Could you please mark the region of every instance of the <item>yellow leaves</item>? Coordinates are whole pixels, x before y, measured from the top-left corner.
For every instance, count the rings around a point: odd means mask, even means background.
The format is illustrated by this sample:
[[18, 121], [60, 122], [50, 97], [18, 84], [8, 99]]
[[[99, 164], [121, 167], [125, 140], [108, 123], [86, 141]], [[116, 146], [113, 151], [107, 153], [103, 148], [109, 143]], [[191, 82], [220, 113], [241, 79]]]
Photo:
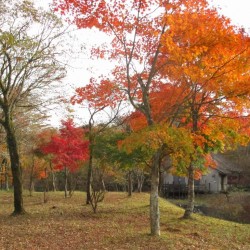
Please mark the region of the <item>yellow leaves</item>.
[[130, 153], [137, 148], [142, 147], [140, 148], [145, 148], [145, 150], [154, 151], [158, 150], [161, 146], [169, 140], [169, 136], [167, 132], [167, 130], [161, 129], [157, 126], [154, 127], [149, 127], [145, 129], [133, 133], [122, 142], [123, 148], [124, 146], [126, 150], [129, 154]]
[[139, 148], [143, 151], [147, 153], [151, 158], [155, 152], [161, 149], [163, 155], [170, 155], [171, 159], [172, 166], [180, 166], [184, 168], [190, 164], [191, 160], [191, 155], [195, 153], [195, 151], [191, 135], [188, 131], [182, 128], [171, 128], [164, 124], [162, 125], [157, 125], [149, 127], [138, 132], [133, 133], [125, 139], [122, 143], [122, 147], [129, 153]]

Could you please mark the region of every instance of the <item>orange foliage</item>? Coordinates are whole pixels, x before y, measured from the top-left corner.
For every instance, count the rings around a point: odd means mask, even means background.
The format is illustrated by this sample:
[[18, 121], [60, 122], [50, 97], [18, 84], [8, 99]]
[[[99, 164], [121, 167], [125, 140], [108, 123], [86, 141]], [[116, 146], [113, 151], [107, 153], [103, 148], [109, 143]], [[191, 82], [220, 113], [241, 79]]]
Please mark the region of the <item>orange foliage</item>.
[[111, 107], [115, 107], [115, 106], [121, 99], [122, 96], [118, 88], [114, 83], [107, 79], [108, 80], [103, 80], [99, 83], [94, 79], [92, 77], [89, 84], [84, 87], [81, 87], [76, 89], [76, 93], [72, 98], [71, 100], [72, 104], [78, 103], [78, 104], [82, 103], [87, 100], [89, 107], [99, 109], [109, 106]]
[[44, 170], [40, 172], [39, 177], [41, 179], [45, 179], [49, 176], [48, 175], [46, 170]]
[[231, 25], [229, 19], [219, 15], [215, 9], [210, 8], [206, 0], [178, 0], [174, 1], [162, 0], [151, 1], [145, 0], [126, 1], [122, 0], [98, 1], [78, 0], [53, 0], [58, 10], [65, 14], [66, 12], [71, 14], [79, 28], [96, 28], [105, 33], [112, 36], [111, 48], [103, 47], [92, 49], [92, 56], [99, 58], [105, 57], [118, 63], [112, 72], [114, 85], [109, 79], [103, 79], [99, 87], [92, 78], [90, 85], [77, 90], [77, 94], [71, 102], [81, 102], [86, 99], [96, 108], [115, 105], [113, 101], [123, 100], [125, 95], [136, 111], [130, 115], [129, 122], [132, 130], [137, 131], [157, 123], [184, 128], [191, 132], [194, 145], [206, 151], [218, 146], [222, 151], [225, 145], [242, 141], [249, 132], [249, 117], [244, 119], [241, 117], [249, 115], [250, 101], [250, 38], [244, 31]]
[[129, 116], [128, 121], [129, 124], [131, 129], [133, 130], [131, 131], [138, 131], [142, 129], [143, 128], [147, 127], [147, 122], [145, 117], [141, 112], [137, 111], [135, 112], [134, 112]]
[[217, 167], [217, 163], [216, 162], [212, 157], [210, 154], [207, 154], [204, 156], [205, 160], [205, 167], [217, 168], [215, 167]]

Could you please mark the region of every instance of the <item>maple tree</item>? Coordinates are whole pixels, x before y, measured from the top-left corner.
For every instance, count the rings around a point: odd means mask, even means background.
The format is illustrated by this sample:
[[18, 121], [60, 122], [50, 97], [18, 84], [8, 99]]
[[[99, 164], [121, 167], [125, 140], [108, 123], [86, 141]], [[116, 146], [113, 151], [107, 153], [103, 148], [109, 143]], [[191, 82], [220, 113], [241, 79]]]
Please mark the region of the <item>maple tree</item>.
[[47, 194], [49, 190], [49, 177], [51, 177], [52, 181], [52, 187], [53, 191], [56, 191], [56, 178], [55, 173], [56, 171], [52, 163], [52, 154], [47, 154], [43, 153], [41, 149], [43, 146], [48, 144], [51, 140], [52, 136], [57, 134], [57, 133], [56, 129], [50, 128], [45, 128], [47, 129], [40, 130], [38, 134], [37, 134], [33, 143], [32, 147], [28, 153], [29, 161], [29, 167], [30, 171], [29, 176], [29, 188], [30, 194], [31, 196], [35, 185], [35, 180], [38, 180], [38, 183], [42, 183], [44, 195], [44, 204], [48, 199]]
[[[33, 150], [33, 153], [36, 158], [38, 158], [46, 162], [47, 164], [45, 165], [49, 166], [48, 170], [52, 176], [52, 181], [53, 191], [56, 191], [56, 180], [55, 173], [56, 171], [52, 163], [52, 155], [50, 154], [44, 154], [41, 150], [42, 147], [50, 142], [52, 137], [53, 136], [57, 135], [57, 131], [58, 130], [49, 128], [41, 131], [38, 135], [36, 139], [36, 146]], [[40, 171], [38, 174], [40, 177], [41, 178], [45, 178], [45, 171]]]
[[[164, 9], [164, 1], [155, 1], [153, 5], [146, 0], [126, 2], [122, 1], [110, 1], [108, 2], [103, 0], [90, 2], [86, 1], [54, 1], [57, 9], [63, 14], [69, 12], [79, 28], [90, 28], [95, 27], [104, 32], [114, 37], [111, 48], [107, 50], [106, 47], [93, 49], [92, 55], [97, 57], [106, 58], [120, 62], [113, 72], [115, 82], [119, 83], [119, 88], [124, 90], [130, 102], [134, 108], [140, 110], [145, 116], [149, 126], [154, 124], [152, 117], [148, 96], [153, 79], [157, 74], [156, 64], [160, 51], [160, 40], [162, 35], [166, 29], [166, 25], [163, 23], [164, 11], [154, 17], [154, 10], [158, 9], [159, 5]], [[151, 235], [160, 235], [159, 216], [158, 193], [158, 162], [157, 158], [152, 166], [151, 179], [150, 211], [151, 225]]]
[[[167, 16], [169, 28], [164, 34], [162, 40], [163, 44], [162, 49], [172, 63], [169, 67], [162, 69], [164, 75], [167, 74], [172, 82], [174, 82], [183, 90], [182, 99], [181, 112], [176, 115], [180, 117], [180, 122], [179, 126], [184, 126], [191, 131], [196, 151], [202, 150], [205, 154], [215, 150], [225, 150], [225, 145], [237, 145], [237, 143], [246, 143], [249, 134], [244, 131], [240, 125], [241, 121], [244, 117], [249, 121], [250, 70], [249, 63], [250, 48], [249, 50], [250, 38], [242, 29], [232, 26], [227, 18], [219, 16], [215, 9], [207, 9], [207, 3], [202, 6], [195, 7], [193, 12], [176, 12], [171, 15]], [[193, 212], [194, 190], [194, 174], [196, 167], [195, 159], [188, 168], [189, 190], [189, 204], [183, 217], [189, 218]], [[230, 139], [230, 143], [225, 142]], [[164, 56], [161, 60], [165, 61]]]
[[[88, 125], [86, 126], [88, 139], [89, 139], [89, 159], [88, 166], [87, 183], [86, 190], [87, 194], [86, 199], [86, 204], [89, 204], [91, 201], [91, 187], [93, 180], [92, 176], [93, 168], [93, 152], [95, 145], [95, 137], [99, 134], [103, 132], [117, 117], [119, 113], [120, 109], [121, 99], [121, 94], [116, 84], [108, 80], [101, 80], [99, 84], [95, 79], [91, 78], [90, 83], [83, 87], [80, 87], [75, 90], [75, 95], [71, 99], [71, 104], [78, 104], [83, 107], [88, 109], [90, 116], [88, 121]], [[99, 125], [95, 125], [96, 120], [96, 116], [104, 115], [105, 114], [110, 114], [105, 122]]]
[[[105, 46], [92, 49], [92, 56], [115, 61], [117, 65], [112, 72], [112, 77], [121, 90], [126, 94], [128, 100], [135, 109], [141, 123], [136, 129], [140, 130], [140, 126], [153, 127], [157, 123], [163, 122], [170, 126], [186, 126], [193, 134], [192, 141], [196, 142], [202, 138], [197, 127], [209, 118], [222, 115], [237, 107], [244, 111], [246, 106], [237, 97], [246, 96], [249, 82], [248, 64], [249, 52], [248, 47], [249, 39], [244, 32], [239, 32], [229, 24], [229, 20], [218, 15], [215, 9], [209, 8], [207, 1], [203, 0], [178, 0], [174, 1], [164, 0], [151, 1], [147, 0], [122, 1], [116, 0], [107, 1], [103, 0], [98, 1], [54, 0], [56, 10], [64, 14], [69, 13], [79, 28], [96, 28], [113, 37], [112, 47]], [[164, 144], [156, 144], [158, 148], [152, 153], [151, 176], [150, 211], [151, 235], [160, 235], [158, 195], [159, 171], [161, 156], [164, 152]], [[190, 184], [193, 176], [192, 164], [190, 164]], [[187, 122], [191, 120], [191, 127]], [[201, 92], [203, 87], [206, 92]]]
[[76, 128], [73, 123], [72, 118], [66, 121], [62, 121], [62, 127], [59, 131], [59, 134], [51, 137], [51, 141], [46, 145], [41, 146], [41, 151], [45, 154], [52, 154], [53, 156], [52, 162], [54, 163], [56, 168], [60, 170], [64, 170], [65, 178], [65, 197], [67, 197], [67, 179], [68, 171], [73, 172], [77, 170], [80, 166], [79, 163], [87, 160], [89, 156], [88, 145], [89, 147], [89, 142], [84, 137], [84, 132], [82, 128]]
[[[240, 28], [232, 26], [227, 18], [219, 16], [215, 9], [208, 9], [204, 0], [203, 5], [193, 6], [193, 11], [186, 11], [174, 12], [166, 17], [169, 28], [162, 37], [161, 55], [158, 61], [160, 66], [167, 60], [172, 62], [168, 66], [160, 69], [161, 73], [168, 76], [171, 84], [157, 83], [149, 95], [153, 119], [157, 122], [164, 122], [186, 128], [192, 132], [191, 140], [195, 146], [197, 158], [192, 155], [193, 159], [191, 166], [187, 166], [189, 178], [189, 204], [184, 217], [190, 217], [193, 211], [194, 191], [194, 177], [198, 178], [202, 174], [203, 165], [215, 166], [209, 155], [212, 151], [223, 151], [227, 147], [241, 143], [247, 143], [249, 132], [244, 129], [249, 121], [249, 52], [249, 36]], [[146, 126], [147, 121], [141, 112], [135, 112], [131, 117], [131, 125], [136, 131]]]

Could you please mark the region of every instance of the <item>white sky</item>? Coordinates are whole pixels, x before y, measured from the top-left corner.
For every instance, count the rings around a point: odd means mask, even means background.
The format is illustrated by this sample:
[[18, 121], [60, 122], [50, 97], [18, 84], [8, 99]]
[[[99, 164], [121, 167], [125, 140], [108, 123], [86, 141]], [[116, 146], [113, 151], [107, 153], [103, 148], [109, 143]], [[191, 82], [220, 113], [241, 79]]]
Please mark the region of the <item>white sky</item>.
[[[207, 0], [216, 7], [220, 6], [221, 9], [220, 12], [227, 16], [231, 18], [234, 24], [238, 25], [242, 25], [246, 28], [250, 29], [250, 0]], [[33, 0], [37, 5], [46, 7], [47, 6], [53, 1], [51, 0]]]
[[[69, 87], [67, 92], [73, 93], [73, 89], [77, 86], [82, 86], [88, 83], [90, 76], [96, 76], [102, 73], [107, 74], [113, 66], [105, 62], [98, 62], [89, 60], [88, 55], [83, 53], [79, 53], [75, 53], [75, 55], [71, 55], [69, 62], [71, 67], [68, 67], [68, 72], [67, 76], [64, 81]], [[239, 26], [243, 26], [250, 35], [250, 0], [208, 0], [213, 6], [218, 7], [219, 12], [224, 15], [230, 18], [233, 24]], [[100, 41], [100, 36], [92, 31], [84, 31], [83, 30], [74, 32], [79, 42], [72, 43], [72, 47], [74, 47], [77, 52], [79, 52], [81, 47], [83, 43], [87, 43], [87, 47], [96, 42]], [[60, 124], [60, 120], [65, 118], [65, 113], [63, 114], [61, 110], [54, 110], [53, 118], [51, 122], [52, 124], [57, 126]], [[33, 0], [38, 6], [48, 7], [52, 0]], [[75, 115], [83, 116], [77, 111], [78, 114], [73, 114]]]
[[246, 30], [250, 32], [250, 0], [210, 0], [210, 1], [215, 7], [220, 6], [220, 8], [221, 8], [219, 12], [228, 17], [231, 19], [233, 24], [241, 26], [244, 26]]

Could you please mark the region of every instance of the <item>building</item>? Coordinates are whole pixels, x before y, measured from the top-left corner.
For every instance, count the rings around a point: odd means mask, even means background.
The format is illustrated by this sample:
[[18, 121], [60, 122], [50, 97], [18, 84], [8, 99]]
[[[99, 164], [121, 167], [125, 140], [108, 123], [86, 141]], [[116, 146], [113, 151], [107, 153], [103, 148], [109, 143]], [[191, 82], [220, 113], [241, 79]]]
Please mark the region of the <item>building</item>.
[[[250, 186], [250, 182], [246, 181], [247, 177], [242, 169], [238, 166], [236, 162], [231, 159], [228, 155], [220, 154], [214, 154], [213, 157], [217, 164], [217, 168], [208, 168], [207, 173], [202, 176], [200, 180], [195, 180], [195, 193], [213, 193], [226, 192], [230, 188], [242, 184], [242, 183], [247, 184]], [[187, 196], [187, 187], [188, 181], [187, 177], [181, 177], [172, 175], [169, 171], [164, 171], [162, 178], [162, 191], [165, 196], [170, 197], [177, 197], [181, 198]], [[166, 168], [169, 170], [172, 168]]]

